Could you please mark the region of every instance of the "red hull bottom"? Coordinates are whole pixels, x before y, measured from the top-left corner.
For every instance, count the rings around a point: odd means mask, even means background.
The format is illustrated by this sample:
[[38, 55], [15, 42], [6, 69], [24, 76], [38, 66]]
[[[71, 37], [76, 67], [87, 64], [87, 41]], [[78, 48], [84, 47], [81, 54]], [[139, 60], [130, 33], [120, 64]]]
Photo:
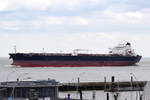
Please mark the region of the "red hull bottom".
[[15, 61], [11, 64], [13, 65], [25, 67], [91, 67], [91, 66], [95, 67], [110, 66], [126, 66], [133, 65], [137, 62], [125, 61], [104, 61], [106, 62], [102, 61]]

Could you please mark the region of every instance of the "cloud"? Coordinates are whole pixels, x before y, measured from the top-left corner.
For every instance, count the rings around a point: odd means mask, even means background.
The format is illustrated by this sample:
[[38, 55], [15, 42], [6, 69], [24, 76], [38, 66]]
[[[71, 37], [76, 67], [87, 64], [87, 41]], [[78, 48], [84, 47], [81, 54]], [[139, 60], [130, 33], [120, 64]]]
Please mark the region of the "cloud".
[[129, 12], [125, 13], [125, 17], [126, 16], [130, 18], [132, 18], [139, 19], [143, 17], [143, 14], [140, 12]]
[[43, 10], [47, 8], [49, 5], [50, 7], [51, 2], [50, 1], [52, 0], [0, 0], [0, 10], [3, 11], [10, 11], [22, 9], [28, 9], [32, 10], [33, 9], [37, 9], [37, 7], [39, 11], [39, 9]]
[[[25, 0], [23, 1], [25, 8], [30, 9], [34, 9], [45, 10], [49, 8], [49, 7], [53, 5], [53, 1], [51, 0]], [[22, 1], [21, 0], [21, 2], [22, 2]]]
[[115, 23], [130, 24], [140, 24], [141, 22], [141, 24], [145, 23], [150, 24], [146, 22], [150, 22], [146, 20], [148, 20], [148, 15], [150, 18], [150, 10], [149, 9], [145, 9], [138, 11], [134, 11], [120, 12], [116, 12], [109, 9], [106, 10], [103, 11], [104, 16], [103, 14], [104, 17], [109, 18], [109, 20], [110, 20]]
[[15, 31], [19, 30], [19, 27], [17, 27], [21, 24], [20, 23], [19, 21], [0, 21], [0, 28], [6, 30], [10, 30]]
[[0, 0], [0, 11], [3, 11], [7, 9], [8, 5], [9, 1], [8, 3], [8, 0]]
[[42, 14], [38, 13], [26, 12], [14, 12], [8, 13], [1, 15], [0, 19], [0, 23], [1, 23], [0, 27], [6, 29], [4, 30], [9, 30], [14, 29], [14, 31], [18, 29], [18, 30], [21, 29], [22, 31], [26, 31], [30, 30], [31, 32], [34, 31], [43, 32], [43, 31], [59, 33], [61, 31], [62, 33], [65, 32], [111, 32], [115, 31], [122, 32], [126, 31], [134, 33], [142, 32], [146, 33], [150, 32], [149, 28], [150, 24], [149, 18], [150, 16], [150, 9], [143, 9], [138, 11], [134, 11], [118, 12], [108, 9], [107, 9], [103, 11], [94, 11], [90, 13], [87, 14], [89, 15], [80, 15], [76, 16], [72, 15], [68, 16], [61, 15], [51, 15], [43, 13]]
[[62, 17], [52, 16], [45, 16], [40, 20], [44, 20], [46, 22], [44, 23], [51, 24], [62, 24], [63, 22], [63, 18]]
[[89, 23], [89, 19], [79, 16], [72, 16], [74, 17], [69, 17], [73, 22], [73, 24], [81, 25], [85, 26], [83, 25], [88, 25]]
[[13, 11], [11, 10], [18, 10], [22, 9], [31, 10], [44, 10], [53, 9], [57, 9], [61, 10], [62, 9], [66, 9], [70, 10], [82, 7], [82, 6], [92, 4], [90, 3], [95, 4], [96, 4], [104, 2], [106, 0], [10, 0], [12, 1], [8, 0], [10, 1], [6, 0], [0, 0], [0, 10], [2, 11], [9, 10]]
[[66, 11], [71, 13], [71, 11], [82, 12], [82, 13], [89, 12], [93, 10], [99, 10], [110, 9], [116, 11], [133, 11], [145, 8], [149, 8], [147, 6], [150, 2], [147, 1], [146, 3], [144, 2], [145, 3], [136, 0], [128, 1], [130, 0], [125, 1], [127, 0], [116, 1], [118, 0], [0, 0], [0, 11], [34, 11], [47, 11], [58, 12]]

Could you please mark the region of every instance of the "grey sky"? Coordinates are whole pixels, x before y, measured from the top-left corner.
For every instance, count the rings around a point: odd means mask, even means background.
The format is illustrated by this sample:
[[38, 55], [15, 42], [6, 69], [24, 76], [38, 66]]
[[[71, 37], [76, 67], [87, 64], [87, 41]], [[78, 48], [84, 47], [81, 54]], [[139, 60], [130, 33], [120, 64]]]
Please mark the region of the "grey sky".
[[113, 46], [120, 42], [125, 42], [129, 41], [133, 46], [136, 52], [146, 57], [150, 57], [149, 50], [150, 52], [150, 47], [146, 45], [150, 42], [149, 38], [150, 36], [150, 20], [149, 22], [150, 14], [150, 1], [146, 0], [145, 1], [141, 0], [0, 0], [0, 44], [2, 48], [0, 50], [0, 56], [8, 56], [8, 52], [13, 52], [13, 46], [16, 45], [19, 52], [41, 52], [42, 48], [45, 48], [45, 52], [58, 52], [56, 51], [70, 52], [74, 49], [78, 48], [85, 49], [91, 49], [95, 52], [104, 53], [108, 53], [108, 48]]

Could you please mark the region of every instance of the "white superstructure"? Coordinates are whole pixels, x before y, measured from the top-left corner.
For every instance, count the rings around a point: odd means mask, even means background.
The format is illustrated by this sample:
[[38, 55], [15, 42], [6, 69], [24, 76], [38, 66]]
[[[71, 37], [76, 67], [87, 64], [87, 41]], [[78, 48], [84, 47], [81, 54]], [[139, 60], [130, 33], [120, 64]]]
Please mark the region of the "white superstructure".
[[131, 44], [127, 42], [126, 44], [119, 44], [113, 48], [110, 48], [110, 49], [109, 53], [112, 54], [117, 54], [127, 56], [125, 55], [135, 56], [135, 52], [134, 51], [131, 47]]

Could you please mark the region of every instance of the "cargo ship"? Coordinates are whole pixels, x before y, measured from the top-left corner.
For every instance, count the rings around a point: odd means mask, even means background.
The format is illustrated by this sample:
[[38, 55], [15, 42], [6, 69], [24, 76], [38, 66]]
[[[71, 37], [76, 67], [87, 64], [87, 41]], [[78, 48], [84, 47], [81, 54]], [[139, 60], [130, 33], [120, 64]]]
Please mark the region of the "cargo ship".
[[72, 53], [16, 53], [10, 53], [10, 59], [13, 59], [13, 61], [12, 65], [24, 67], [88, 67], [95, 66], [93, 67], [110, 66], [127, 66], [134, 65], [139, 62], [142, 56], [136, 54], [132, 48], [131, 49], [131, 44], [128, 42], [124, 44], [119, 44], [116, 46], [112, 48], [110, 48], [110, 50], [108, 54], [101, 54], [83, 53], [79, 53], [79, 49], [74, 50], [74, 52]]

